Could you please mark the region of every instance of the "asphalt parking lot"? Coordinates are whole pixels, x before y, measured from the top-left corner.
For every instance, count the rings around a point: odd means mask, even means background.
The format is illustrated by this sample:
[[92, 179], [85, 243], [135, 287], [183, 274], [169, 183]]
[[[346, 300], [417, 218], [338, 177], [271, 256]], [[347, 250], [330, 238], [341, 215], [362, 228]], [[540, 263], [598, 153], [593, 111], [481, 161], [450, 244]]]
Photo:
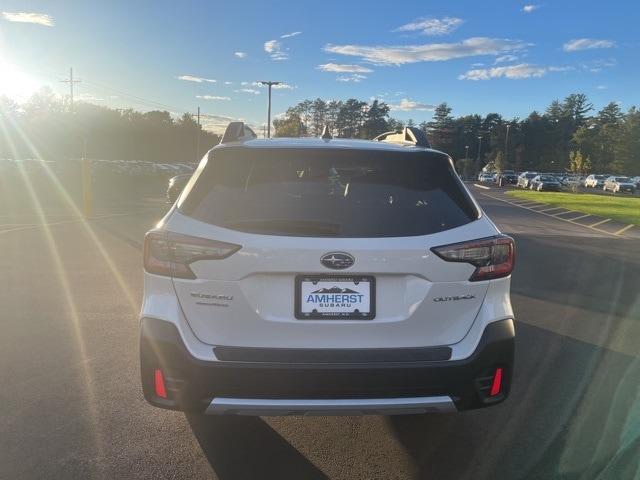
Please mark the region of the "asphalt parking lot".
[[141, 250], [143, 233], [161, 217], [166, 207], [160, 200], [100, 209], [95, 219], [84, 223], [69, 209], [26, 208], [18, 214], [0, 209], [0, 326], [0, 478], [69, 478], [372, 479], [424, 478], [429, 479], [631, 479], [640, 476], [640, 241], [602, 232], [510, 204], [474, 188], [477, 200], [503, 231], [516, 237], [518, 254], [512, 289], [518, 332], [515, 379], [510, 399], [498, 407], [464, 413], [398, 417], [235, 418], [194, 416], [151, 408], [142, 398], [138, 380], [137, 313], [142, 292]]

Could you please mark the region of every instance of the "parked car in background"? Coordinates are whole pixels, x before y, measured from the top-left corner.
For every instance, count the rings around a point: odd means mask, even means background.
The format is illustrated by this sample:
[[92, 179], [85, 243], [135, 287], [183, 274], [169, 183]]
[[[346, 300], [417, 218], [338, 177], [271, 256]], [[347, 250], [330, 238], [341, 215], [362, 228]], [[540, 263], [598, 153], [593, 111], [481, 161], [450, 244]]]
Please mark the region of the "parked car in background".
[[599, 174], [600, 175], [592, 174], [585, 179], [584, 186], [587, 188], [603, 188], [605, 180], [609, 177], [609, 175]]
[[498, 182], [501, 178], [503, 184], [511, 184], [515, 185], [518, 181], [518, 177], [516, 173], [512, 170], [503, 170], [498, 176]]
[[183, 174], [172, 177], [169, 182], [166, 194], [168, 202], [172, 204], [175, 202], [182, 191], [191, 177], [191, 174]]
[[631, 193], [635, 193], [636, 188], [636, 184], [631, 178], [624, 176], [611, 176], [605, 180], [603, 188], [604, 191], [610, 191], [614, 193], [626, 192]]
[[538, 175], [538, 173], [536, 172], [529, 172], [525, 171], [520, 174], [517, 181], [517, 187], [524, 188], [529, 188], [529, 184], [532, 179]]
[[495, 182], [493, 174], [489, 173], [481, 173], [479, 176], [479, 181], [482, 183]]
[[562, 186], [560, 182], [556, 177], [549, 175], [538, 175], [529, 181], [529, 188], [533, 190], [541, 191], [545, 190], [550, 191], [560, 191]]
[[631, 180], [635, 183], [636, 187], [636, 189], [639, 189], [640, 187], [640, 176], [636, 176], [631, 178]]

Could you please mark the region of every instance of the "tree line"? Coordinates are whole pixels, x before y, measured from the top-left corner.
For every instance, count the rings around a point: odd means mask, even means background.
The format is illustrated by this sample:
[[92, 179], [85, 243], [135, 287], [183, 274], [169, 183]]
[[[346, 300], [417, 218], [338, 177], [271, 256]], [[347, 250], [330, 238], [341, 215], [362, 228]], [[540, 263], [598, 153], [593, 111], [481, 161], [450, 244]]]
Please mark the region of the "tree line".
[[571, 94], [563, 100], [554, 100], [544, 112], [533, 111], [524, 119], [507, 119], [499, 114], [453, 116], [451, 107], [445, 102], [435, 108], [431, 121], [417, 124], [411, 119], [405, 122], [390, 116], [390, 105], [376, 99], [370, 103], [351, 98], [344, 101], [306, 100], [288, 109], [283, 116], [274, 121], [276, 136], [319, 136], [325, 125], [329, 126], [334, 136], [346, 138], [372, 138], [387, 131], [397, 130], [407, 126], [416, 126], [426, 133], [433, 147], [448, 153], [456, 160], [458, 169], [468, 175], [474, 174], [487, 164], [500, 170], [506, 169], [562, 172], [571, 171], [578, 173], [604, 172], [640, 175], [640, 111], [634, 106], [624, 113], [615, 101], [596, 112], [585, 94]]
[[206, 151], [219, 142], [220, 136], [203, 129], [189, 113], [175, 119], [166, 111], [139, 112], [132, 109], [115, 109], [84, 102], [76, 102], [73, 110], [48, 88], [43, 88], [23, 104], [19, 105], [5, 97], [0, 97], [0, 158], [24, 158], [63, 159], [84, 157], [111, 160], [139, 160], [163, 163], [196, 161]]
[[[417, 124], [411, 119], [405, 122], [392, 117], [390, 105], [378, 99], [367, 102], [352, 98], [345, 100], [306, 100], [289, 108], [284, 115], [274, 121], [275, 135], [280, 137], [319, 136], [327, 124], [336, 138], [372, 138], [382, 133], [413, 125], [425, 131], [433, 147], [448, 153], [455, 159], [459, 171], [469, 176], [488, 164], [498, 169], [615, 173], [640, 175], [640, 110], [633, 106], [625, 112], [613, 101], [597, 112], [584, 94], [571, 94], [563, 100], [554, 100], [543, 112], [533, 111], [525, 118], [508, 119], [499, 114], [453, 116], [451, 107], [445, 102], [437, 106], [430, 121]], [[143, 160], [162, 163], [193, 161], [221, 140], [219, 136], [202, 128], [189, 113], [175, 119], [168, 111], [139, 112], [132, 109], [115, 109], [83, 102], [77, 103], [72, 111], [49, 88], [44, 88], [21, 106], [0, 96], [0, 158], [33, 158], [39, 156], [46, 159], [78, 158], [83, 157], [120, 160]]]

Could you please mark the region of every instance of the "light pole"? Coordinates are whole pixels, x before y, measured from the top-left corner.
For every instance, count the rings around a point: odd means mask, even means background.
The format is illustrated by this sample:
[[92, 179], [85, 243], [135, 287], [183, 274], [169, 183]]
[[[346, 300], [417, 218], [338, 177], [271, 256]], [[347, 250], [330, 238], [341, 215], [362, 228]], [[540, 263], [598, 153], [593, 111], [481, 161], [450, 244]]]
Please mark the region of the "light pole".
[[468, 160], [469, 156], [468, 158], [469, 145], [466, 145], [465, 148], [465, 160], [469, 161]]
[[482, 136], [478, 136], [478, 141], [479, 139], [478, 146], [477, 156], [476, 163], [476, 172], [479, 172], [480, 170], [480, 162], [481, 146]]
[[270, 138], [271, 118], [271, 94], [272, 86], [281, 84], [283, 82], [275, 81], [261, 81], [259, 82], [263, 85], [268, 86], [268, 113], [267, 134], [267, 138]]
[[506, 127], [505, 147], [504, 150], [504, 163], [505, 167], [507, 166], [508, 152], [508, 142], [509, 134], [510, 124], [507, 124]]

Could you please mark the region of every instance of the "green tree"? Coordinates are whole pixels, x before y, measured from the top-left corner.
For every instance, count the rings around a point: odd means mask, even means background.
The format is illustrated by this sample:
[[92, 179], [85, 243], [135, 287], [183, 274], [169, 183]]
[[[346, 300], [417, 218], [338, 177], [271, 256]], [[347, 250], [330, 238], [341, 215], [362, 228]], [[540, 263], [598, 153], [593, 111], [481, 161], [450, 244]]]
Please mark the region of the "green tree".
[[284, 118], [274, 120], [275, 133], [274, 137], [299, 137], [307, 135], [307, 128], [298, 113], [292, 113]]
[[360, 134], [361, 138], [370, 139], [389, 130], [389, 126], [387, 119], [390, 109], [390, 107], [385, 103], [374, 99], [372, 103], [368, 108], [365, 115], [365, 119]]
[[621, 125], [615, 148], [616, 154], [616, 158], [614, 167], [617, 172], [624, 173], [630, 175], [640, 175], [640, 111], [635, 107], [631, 107], [627, 113]]
[[447, 103], [441, 103], [435, 108], [433, 118], [428, 124], [428, 134], [431, 144], [436, 148], [445, 151], [450, 151], [453, 144], [454, 124], [454, 120], [451, 114], [452, 110]]
[[589, 157], [583, 157], [583, 156], [580, 150], [575, 151], [571, 151], [569, 154], [569, 168], [571, 172], [582, 175], [586, 174], [590, 172], [592, 167]]

